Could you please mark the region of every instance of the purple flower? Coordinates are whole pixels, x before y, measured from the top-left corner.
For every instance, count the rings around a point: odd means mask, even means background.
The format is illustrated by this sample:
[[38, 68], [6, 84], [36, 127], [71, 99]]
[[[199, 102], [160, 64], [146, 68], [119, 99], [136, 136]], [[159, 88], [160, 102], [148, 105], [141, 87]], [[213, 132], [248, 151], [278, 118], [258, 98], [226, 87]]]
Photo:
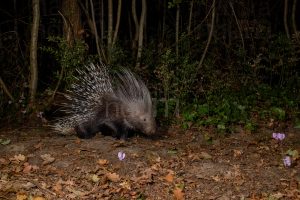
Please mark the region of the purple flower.
[[283, 133], [273, 133], [272, 136], [274, 139], [282, 141], [285, 137], [285, 134]]
[[291, 165], [291, 161], [292, 163], [291, 158], [290, 156], [285, 156], [283, 160], [285, 168], [286, 167], [290, 167]]
[[120, 161], [121, 159], [121, 161], [125, 159], [125, 153], [123, 151], [119, 151], [121, 152], [118, 152], [118, 157]]

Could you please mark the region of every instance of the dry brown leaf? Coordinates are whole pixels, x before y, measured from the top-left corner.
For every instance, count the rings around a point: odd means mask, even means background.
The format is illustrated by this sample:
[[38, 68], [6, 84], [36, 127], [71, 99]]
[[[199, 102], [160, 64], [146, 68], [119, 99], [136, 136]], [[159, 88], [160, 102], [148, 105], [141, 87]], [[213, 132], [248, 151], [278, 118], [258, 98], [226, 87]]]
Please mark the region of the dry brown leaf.
[[77, 144], [80, 144], [81, 142], [81, 140], [79, 138], [75, 140], [76, 145]]
[[201, 152], [199, 157], [203, 159], [212, 159], [212, 156], [206, 152]]
[[172, 183], [174, 179], [174, 178], [173, 174], [175, 173], [169, 172], [168, 175], [165, 176], [165, 180], [170, 183]]
[[32, 166], [27, 162], [24, 163], [23, 173], [28, 173], [32, 170]]
[[23, 184], [22, 183], [22, 188], [27, 190], [31, 190], [29, 189], [33, 188], [37, 186], [33, 184], [34, 183], [28, 182]]
[[38, 197], [40, 196], [36, 197], [33, 197], [33, 200], [47, 200], [43, 197]]
[[173, 192], [174, 196], [176, 200], [184, 200], [184, 194], [182, 190], [183, 189], [177, 188], [175, 188]]
[[123, 189], [124, 188], [128, 190], [131, 190], [131, 186], [129, 182], [130, 181], [122, 181], [124, 182], [120, 183], [120, 187], [121, 185]]
[[36, 149], [40, 149], [41, 148], [43, 143], [41, 142], [37, 143], [39, 144], [34, 145], [35, 150]]
[[27, 199], [27, 195], [25, 194], [17, 194], [16, 199], [17, 200], [26, 200]]
[[94, 174], [91, 176], [91, 180], [95, 183], [99, 182], [100, 178], [99, 179], [98, 175]]
[[120, 179], [119, 175], [115, 173], [107, 173], [106, 175], [107, 179], [113, 182], [118, 182]]
[[53, 189], [56, 193], [61, 194], [62, 192], [62, 185], [60, 181], [56, 182], [56, 183], [53, 187]]
[[217, 176], [211, 176], [211, 177], [214, 181], [219, 182], [221, 181], [221, 179], [219, 175], [215, 175]]
[[55, 157], [54, 159], [50, 154], [44, 154], [40, 156], [42, 157], [41, 158], [44, 160], [42, 164], [44, 165], [49, 164], [55, 161]]
[[5, 165], [9, 164], [9, 161], [3, 158], [0, 158], [0, 163], [1, 165]]
[[109, 164], [109, 161], [105, 159], [99, 159], [97, 162], [98, 164], [102, 166], [105, 165]]
[[243, 151], [242, 150], [238, 150], [234, 149], [233, 151], [234, 153], [234, 157], [240, 157], [243, 153]]
[[22, 161], [25, 161], [26, 159], [27, 158], [23, 155], [21, 154], [17, 154], [19, 155], [16, 155], [12, 158], [9, 159], [14, 162], [19, 163]]

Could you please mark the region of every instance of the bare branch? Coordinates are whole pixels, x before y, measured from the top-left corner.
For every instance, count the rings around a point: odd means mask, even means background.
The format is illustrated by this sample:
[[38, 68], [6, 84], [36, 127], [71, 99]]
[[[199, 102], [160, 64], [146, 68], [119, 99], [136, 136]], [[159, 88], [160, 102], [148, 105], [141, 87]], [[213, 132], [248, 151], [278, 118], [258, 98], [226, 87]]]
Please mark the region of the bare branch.
[[7, 88], [4, 82], [0, 76], [0, 85], [3, 89], [4, 93], [10, 98], [13, 103], [15, 100]]
[[215, 0], [213, 0], [212, 7], [212, 13], [211, 26], [209, 35], [207, 43], [205, 49], [203, 53], [200, 61], [197, 68], [197, 72], [198, 72], [202, 65], [207, 52], [209, 46], [212, 38], [214, 27], [216, 10], [215, 5]]

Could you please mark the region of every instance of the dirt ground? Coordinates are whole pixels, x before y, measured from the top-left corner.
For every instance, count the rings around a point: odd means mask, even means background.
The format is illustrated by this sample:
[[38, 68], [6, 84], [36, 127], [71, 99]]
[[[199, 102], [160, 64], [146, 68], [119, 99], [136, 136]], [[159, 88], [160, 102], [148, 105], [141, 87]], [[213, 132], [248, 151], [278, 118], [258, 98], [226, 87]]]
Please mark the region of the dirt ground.
[[[15, 199], [19, 200], [32, 199], [36, 200], [51, 199], [145, 199], [160, 199], [164, 200], [173, 199], [203, 199], [207, 200], [248, 199], [254, 200], [259, 199], [273, 200], [278, 199], [300, 199], [300, 170], [299, 159], [293, 159], [291, 167], [285, 167], [282, 160], [285, 152], [290, 149], [300, 151], [300, 129], [287, 128], [285, 132], [286, 137], [282, 142], [272, 139], [273, 130], [261, 129], [254, 133], [248, 133], [241, 130], [229, 135], [212, 134], [210, 130], [190, 130], [186, 131], [175, 128], [163, 131], [159, 136], [153, 137], [134, 136], [124, 142], [109, 136], [103, 136], [99, 133], [94, 139], [81, 140], [74, 136], [61, 136], [46, 128], [24, 128], [16, 130], [2, 129], [0, 133], [0, 199]], [[125, 154], [124, 159], [118, 157], [119, 152]]]

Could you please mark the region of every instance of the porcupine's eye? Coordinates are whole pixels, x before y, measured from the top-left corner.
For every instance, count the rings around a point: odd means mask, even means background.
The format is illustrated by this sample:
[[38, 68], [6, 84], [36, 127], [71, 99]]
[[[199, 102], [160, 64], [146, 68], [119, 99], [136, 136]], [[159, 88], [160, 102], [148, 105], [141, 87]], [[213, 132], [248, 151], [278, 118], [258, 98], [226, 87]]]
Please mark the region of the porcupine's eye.
[[146, 118], [144, 118], [144, 121], [146, 121]]

